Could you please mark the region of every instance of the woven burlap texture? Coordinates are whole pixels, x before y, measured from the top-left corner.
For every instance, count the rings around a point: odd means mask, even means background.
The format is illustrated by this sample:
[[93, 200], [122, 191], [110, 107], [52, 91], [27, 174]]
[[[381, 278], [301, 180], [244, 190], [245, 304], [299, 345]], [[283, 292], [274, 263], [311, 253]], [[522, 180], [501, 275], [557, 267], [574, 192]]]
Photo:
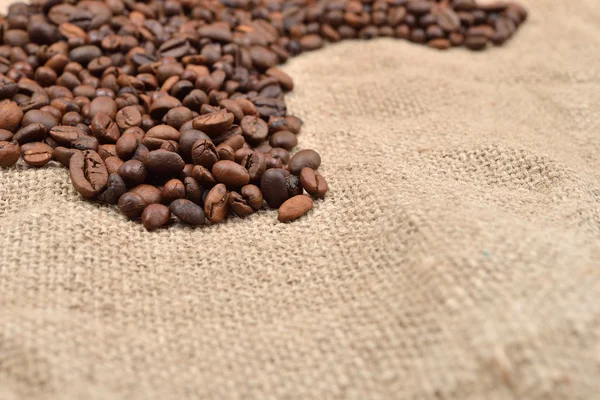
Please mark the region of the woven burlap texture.
[[140, 224], [129, 222], [114, 209], [83, 201], [71, 187], [67, 171], [57, 166], [36, 170], [22, 165], [0, 172], [0, 399], [492, 399], [593, 399], [600, 394], [600, 40], [598, 0], [530, 0], [531, 18], [508, 45], [481, 53], [458, 50], [442, 52], [392, 39], [341, 43], [294, 59], [284, 67], [295, 79], [296, 90], [287, 97], [290, 111], [305, 121], [299, 147], [319, 150], [331, 191], [307, 216], [289, 225], [276, 222], [276, 211], [264, 211], [245, 219], [197, 229], [177, 225], [156, 233], [147, 233]]

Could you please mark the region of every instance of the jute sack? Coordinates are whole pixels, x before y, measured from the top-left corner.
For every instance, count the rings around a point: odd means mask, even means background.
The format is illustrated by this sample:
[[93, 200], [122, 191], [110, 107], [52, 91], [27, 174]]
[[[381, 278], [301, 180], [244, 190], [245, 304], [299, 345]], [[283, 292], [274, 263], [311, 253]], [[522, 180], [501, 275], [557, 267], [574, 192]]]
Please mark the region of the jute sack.
[[529, 0], [530, 19], [508, 45], [478, 54], [460, 49], [441, 52], [394, 39], [342, 43], [294, 59], [284, 67], [295, 79], [297, 89], [287, 97], [290, 111], [305, 121], [299, 148], [316, 148], [323, 156], [322, 173], [330, 182], [331, 193], [306, 216], [291, 225], [276, 222], [276, 211], [263, 211], [247, 219], [196, 229], [179, 226], [148, 234], [140, 224], [129, 222], [114, 209], [83, 201], [70, 186], [67, 171], [57, 166], [36, 170], [24, 166], [0, 171], [0, 399], [463, 399], [595, 399], [600, 393], [600, 13], [597, 0]]

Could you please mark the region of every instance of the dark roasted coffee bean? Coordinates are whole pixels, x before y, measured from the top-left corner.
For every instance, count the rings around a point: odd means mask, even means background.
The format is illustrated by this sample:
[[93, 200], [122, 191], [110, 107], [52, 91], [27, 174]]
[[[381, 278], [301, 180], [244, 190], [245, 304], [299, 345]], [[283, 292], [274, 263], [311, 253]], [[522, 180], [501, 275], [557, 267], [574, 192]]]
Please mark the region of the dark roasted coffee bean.
[[249, 183], [250, 177], [247, 170], [241, 165], [229, 160], [223, 160], [214, 164], [212, 168], [212, 174], [218, 182], [223, 183], [229, 187], [240, 187]]
[[244, 117], [241, 121], [240, 126], [245, 140], [251, 143], [259, 143], [263, 141], [267, 138], [269, 131], [268, 124], [263, 120], [257, 117], [248, 115]]
[[36, 167], [42, 167], [44, 166], [53, 159], [53, 148], [47, 144], [42, 142], [31, 142], [23, 145], [20, 149], [22, 158], [28, 165]]
[[110, 156], [105, 159], [104, 159], [107, 170], [109, 174], [118, 173], [118, 172], [120, 168], [124, 163], [121, 159], [115, 156]]
[[166, 206], [161, 204], [149, 204], [143, 211], [141, 217], [143, 226], [149, 231], [152, 231], [162, 227], [170, 221], [171, 213], [170, 209]]
[[229, 160], [234, 161], [235, 159], [235, 153], [234, 149], [230, 146], [226, 144], [223, 143], [216, 147], [216, 148], [219, 159], [220, 160]]
[[119, 174], [123, 179], [128, 186], [133, 186], [138, 185], [144, 182], [147, 174], [146, 169], [141, 161], [137, 160], [128, 160], [122, 164], [118, 171]]
[[96, 197], [104, 191], [108, 183], [108, 172], [102, 159], [95, 151], [87, 150], [85, 151], [76, 153], [72, 155], [69, 165], [69, 170], [72, 183], [74, 187], [83, 197], [90, 198]]
[[78, 150], [84, 151], [85, 150], [92, 150], [97, 151], [99, 147], [99, 143], [97, 139], [95, 137], [91, 136], [81, 136], [76, 140], [72, 143], [72, 147]]
[[117, 204], [121, 196], [127, 192], [127, 188], [122, 178], [116, 173], [110, 173], [108, 180], [107, 187], [105, 191], [98, 196], [98, 201], [107, 204], [113, 205]]
[[121, 196], [118, 201], [118, 207], [122, 214], [131, 219], [138, 218], [142, 215], [143, 210], [145, 209], [147, 205], [144, 200], [138, 193], [127, 192]]
[[183, 222], [190, 225], [196, 226], [204, 224], [205, 220], [205, 215], [204, 210], [200, 206], [189, 200], [185, 199], [177, 199], [170, 204], [169, 208], [173, 214], [177, 217]]
[[80, 151], [78, 150], [59, 146], [53, 149], [53, 158], [58, 161], [63, 165], [66, 167], [69, 167], [70, 160], [73, 154], [74, 154]]
[[303, 195], [297, 195], [285, 201], [280, 207], [278, 211], [278, 220], [281, 222], [289, 222], [294, 220], [300, 217], [305, 214], [313, 208], [313, 200], [309, 196]]
[[164, 125], [158, 125], [153, 127], [146, 133], [145, 137], [149, 138], [153, 138], [165, 140], [170, 140], [179, 141], [181, 134], [178, 130], [170, 126], [162, 124]]
[[86, 134], [79, 127], [58, 125], [52, 128], [49, 133], [50, 137], [55, 141], [60, 144], [64, 146], [72, 146], [74, 142]]
[[185, 107], [177, 107], [168, 111], [163, 120], [167, 125], [171, 126], [176, 129], [178, 129], [186, 122], [194, 118], [194, 114], [189, 108]]
[[210, 140], [210, 138], [204, 133], [200, 131], [193, 129], [182, 132], [179, 141], [180, 148], [183, 156], [189, 159], [191, 157], [192, 145], [199, 140], [203, 139]]
[[485, 48], [488, 42], [488, 38], [484, 36], [467, 36], [464, 42], [465, 47], [466, 47], [472, 50], [481, 50]]
[[285, 173], [283, 169], [268, 169], [262, 176], [260, 188], [265, 200], [270, 207], [277, 209], [284, 201], [288, 199], [288, 191], [285, 177]]
[[185, 189], [185, 195], [187, 199], [195, 203], [195, 204], [202, 205], [203, 200], [204, 188], [200, 185], [198, 181], [192, 177], [186, 177], [183, 182]]
[[312, 196], [316, 198], [321, 198], [325, 195], [328, 190], [328, 185], [325, 179], [316, 171], [311, 168], [306, 167], [301, 170], [300, 175], [300, 180], [304, 189], [308, 193]]
[[271, 146], [283, 148], [289, 151], [290, 150], [297, 146], [298, 142], [296, 135], [289, 131], [278, 131], [271, 136], [269, 142]]
[[303, 193], [303, 190], [302, 185], [298, 176], [292, 175], [288, 173], [288, 175], [286, 175], [286, 183], [288, 191], [288, 197], [292, 197]]
[[230, 192], [228, 201], [230, 210], [239, 217], [245, 217], [255, 212], [255, 210], [250, 206], [245, 198], [240, 194], [236, 192]]
[[20, 157], [20, 148], [18, 143], [5, 141], [0, 141], [0, 167], [8, 167], [12, 166], [17, 163]]
[[228, 193], [225, 185], [221, 183], [214, 186], [207, 195], [204, 204], [204, 211], [207, 219], [213, 223], [217, 223], [223, 220], [227, 216], [228, 210]]
[[[46, 126], [47, 130], [50, 131], [54, 126], [58, 125], [59, 121], [50, 113], [38, 110], [30, 110], [23, 115], [23, 119], [21, 121], [22, 126], [27, 126], [36, 123], [40, 123]], [[0, 105], [0, 109], [3, 107]], [[1, 124], [0, 128], [2, 128]]]
[[195, 142], [192, 147], [191, 154], [194, 165], [201, 165], [205, 167], [210, 169], [218, 160], [218, 155], [216, 151], [216, 147], [214, 145], [210, 140], [204, 139], [200, 139]]
[[149, 172], [156, 175], [171, 176], [178, 176], [186, 164], [179, 154], [169, 151], [160, 149], [158, 150], [151, 151], [147, 154], [141, 160], [148, 171]]
[[115, 120], [117, 124], [120, 129], [124, 130], [131, 127], [136, 127], [141, 125], [142, 120], [142, 116], [136, 107], [132, 106], [128, 106], [119, 110], [116, 115]]
[[89, 116], [92, 120], [97, 114], [101, 113], [105, 114], [113, 120], [115, 119], [117, 111], [117, 105], [115, 101], [111, 97], [105, 96], [99, 96], [91, 101], [90, 106]]
[[262, 152], [256, 151], [252, 151], [242, 158], [239, 164], [245, 168], [248, 172], [251, 181], [259, 181], [267, 168], [267, 158]]
[[146, 204], [153, 204], [161, 202], [161, 190], [154, 186], [147, 184], [140, 184], [131, 189], [130, 192], [139, 194], [144, 200]]
[[120, 159], [127, 160], [131, 158], [135, 152], [139, 144], [139, 140], [137, 136], [133, 133], [125, 133], [116, 141], [115, 150]]
[[100, 141], [104, 143], [116, 143], [120, 136], [119, 128], [114, 122], [107, 114], [103, 113], [97, 113], [93, 118], [90, 125], [91, 133]]
[[33, 123], [22, 128], [14, 135], [13, 139], [22, 145], [29, 142], [42, 141], [46, 136], [48, 132], [46, 126], [40, 123]]
[[161, 201], [165, 204], [169, 204], [174, 200], [182, 198], [186, 198], [186, 192], [184, 184], [181, 180], [177, 179], [172, 179], [165, 183], [161, 192]]
[[293, 155], [288, 164], [288, 169], [293, 175], [298, 175], [303, 168], [308, 167], [314, 169], [318, 169], [321, 163], [321, 157], [316, 151], [309, 149], [305, 150], [302, 150]]
[[12, 141], [14, 136], [12, 132], [2, 129], [0, 129], [0, 141], [5, 141], [9, 142]]
[[204, 188], [207, 189], [213, 187], [217, 183], [216, 180], [210, 171], [206, 168], [200, 165], [197, 165], [193, 167], [191, 176]]
[[277, 147], [275, 147], [270, 150], [269, 150], [268, 154], [272, 156], [272, 157], [276, 159], [280, 159], [283, 165], [285, 165], [289, 162], [290, 156], [289, 152], [285, 149]]
[[208, 136], [213, 137], [229, 129], [234, 120], [234, 115], [226, 110], [222, 110], [200, 116], [193, 120], [193, 127], [207, 134]]

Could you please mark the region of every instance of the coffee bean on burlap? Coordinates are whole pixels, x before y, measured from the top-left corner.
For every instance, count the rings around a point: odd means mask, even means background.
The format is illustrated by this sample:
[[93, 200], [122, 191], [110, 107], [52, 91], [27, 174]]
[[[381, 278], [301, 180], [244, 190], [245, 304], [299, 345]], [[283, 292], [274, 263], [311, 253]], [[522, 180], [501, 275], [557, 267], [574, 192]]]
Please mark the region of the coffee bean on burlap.
[[278, 220], [281, 222], [289, 222], [294, 220], [300, 217], [305, 214], [313, 208], [313, 200], [309, 196], [303, 195], [297, 195], [285, 201], [280, 207], [278, 211]]
[[260, 188], [265, 200], [270, 207], [275, 209], [279, 208], [284, 201], [288, 199], [288, 192], [285, 173], [283, 169], [268, 169], [262, 176]]
[[138, 193], [127, 192], [121, 196], [118, 201], [118, 207], [122, 214], [129, 218], [139, 218], [147, 205], [144, 200]]
[[203, 225], [205, 221], [205, 214], [204, 210], [200, 206], [189, 200], [185, 199], [177, 199], [170, 204], [169, 208], [173, 214], [186, 224], [194, 226]]
[[80, 150], [59, 146], [53, 149], [53, 158], [58, 161], [63, 165], [66, 167], [69, 167], [70, 160], [74, 153], [80, 152]]
[[325, 195], [328, 190], [328, 185], [325, 179], [316, 171], [308, 167], [306, 167], [301, 170], [300, 175], [300, 179], [302, 186], [307, 193], [316, 198], [321, 198]]
[[20, 149], [22, 158], [23, 158], [24, 162], [31, 166], [36, 167], [42, 167], [44, 166], [53, 159], [53, 148], [47, 144], [42, 142], [31, 142], [23, 145]]
[[112, 205], [117, 204], [121, 196], [127, 191], [127, 187], [121, 176], [116, 173], [110, 173], [108, 180], [107, 187], [105, 191], [98, 196], [98, 201], [103, 203]]
[[223, 220], [227, 216], [228, 210], [228, 193], [225, 185], [221, 183], [214, 186], [209, 192], [204, 202], [204, 211], [207, 219], [212, 223], [217, 223]]
[[87, 150], [72, 155], [69, 165], [69, 170], [72, 183], [74, 187], [83, 197], [92, 198], [97, 196], [104, 191], [108, 182], [108, 173], [103, 160], [95, 151]]
[[160, 204], [149, 204], [143, 211], [141, 217], [142, 223], [146, 229], [150, 231], [155, 230], [166, 225], [169, 221], [171, 216], [171, 212], [168, 206]]
[[8, 167], [12, 166], [17, 163], [20, 157], [20, 148], [18, 143], [16, 142], [0, 141], [0, 167]]

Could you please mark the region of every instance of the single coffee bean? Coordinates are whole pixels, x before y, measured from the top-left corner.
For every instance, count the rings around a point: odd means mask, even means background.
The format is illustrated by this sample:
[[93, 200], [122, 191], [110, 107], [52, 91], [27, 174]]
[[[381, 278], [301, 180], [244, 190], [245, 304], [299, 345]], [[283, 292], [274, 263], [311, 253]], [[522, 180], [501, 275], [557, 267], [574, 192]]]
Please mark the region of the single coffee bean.
[[234, 115], [230, 112], [226, 110], [219, 110], [219, 111], [199, 116], [193, 122], [193, 128], [202, 131], [210, 137], [213, 137], [229, 129], [234, 120]]
[[123, 160], [127, 160], [131, 158], [135, 152], [139, 144], [139, 140], [137, 136], [133, 133], [124, 133], [116, 142], [115, 148], [117, 156]]
[[28, 165], [36, 167], [42, 167], [52, 160], [53, 156], [53, 150], [50, 146], [45, 143], [41, 142], [31, 142], [23, 145], [20, 149], [23, 159]]
[[99, 144], [98, 139], [92, 136], [81, 136], [76, 140], [72, 143], [72, 147], [78, 150], [92, 150], [97, 151], [99, 147]]
[[242, 135], [241, 134], [237, 134], [230, 137], [224, 141], [221, 145], [227, 145], [231, 147], [234, 151], [234, 157], [235, 155], [235, 151], [236, 151], [243, 147], [245, 141]]
[[[49, 132], [54, 126], [59, 124], [59, 120], [50, 113], [38, 110], [30, 110], [24, 114], [21, 122], [22, 126], [27, 126], [31, 124], [38, 123], [44, 124]], [[2, 127], [0, 124], [0, 128]]]
[[182, 104], [177, 98], [170, 96], [165, 96], [153, 101], [149, 111], [151, 116], [154, 120], [160, 121], [167, 113], [171, 109], [182, 106]]
[[143, 143], [139, 143], [132, 157], [132, 159], [141, 161], [145, 155], [149, 152], [149, 150]]
[[298, 176], [292, 175], [288, 172], [286, 175], [286, 182], [288, 193], [288, 197], [290, 198], [294, 196], [299, 195], [303, 193], [303, 190], [302, 185]]
[[118, 171], [119, 174], [123, 179], [127, 185], [129, 187], [141, 184], [145, 181], [147, 173], [146, 169], [141, 161], [137, 160], [128, 160], [122, 164]]
[[93, 117], [90, 125], [91, 133], [100, 141], [104, 143], [116, 143], [120, 136], [119, 128], [110, 117], [106, 113], [99, 112]]
[[143, 226], [149, 231], [152, 231], [162, 227], [170, 221], [171, 213], [170, 209], [166, 206], [161, 204], [149, 204], [143, 211], [141, 217]]
[[300, 175], [300, 180], [304, 189], [308, 193], [312, 196], [316, 198], [323, 198], [328, 190], [328, 185], [325, 179], [316, 171], [311, 168], [306, 167], [301, 170]]
[[251, 184], [243, 186], [240, 192], [247, 202], [247, 204], [251, 206], [254, 210], [258, 211], [262, 206], [264, 200], [263, 195], [259, 188], [254, 185]]
[[240, 164], [242, 166], [248, 171], [249, 177], [251, 181], [259, 181], [267, 168], [267, 157], [262, 153], [258, 151], [253, 151], [245, 156], [241, 161]]
[[228, 193], [225, 185], [221, 183], [214, 186], [207, 195], [204, 204], [204, 211], [207, 219], [213, 223], [217, 223], [223, 220], [227, 216], [228, 208]]
[[279, 147], [287, 150], [291, 150], [298, 145], [298, 141], [297, 136], [293, 133], [289, 131], [279, 131], [275, 133], [270, 137], [269, 144], [273, 147]]
[[191, 158], [191, 153], [193, 144], [197, 141], [202, 139], [206, 139], [210, 140], [210, 138], [204, 133], [200, 131], [193, 129], [182, 132], [179, 141], [180, 148], [183, 156], [189, 159]]
[[109, 174], [118, 173], [119, 170], [124, 163], [124, 161], [119, 158], [115, 156], [109, 156], [103, 161], [105, 161], [105, 165]]
[[230, 192], [228, 201], [229, 203], [229, 208], [239, 217], [245, 217], [255, 212], [255, 210], [250, 206], [245, 198], [239, 193], [235, 192]]
[[313, 208], [313, 200], [309, 196], [303, 195], [297, 195], [285, 201], [281, 206], [278, 211], [278, 220], [281, 222], [289, 222], [298, 218], [305, 214]]
[[214, 164], [212, 168], [212, 173], [217, 181], [224, 184], [229, 187], [240, 187], [249, 183], [250, 179], [247, 169], [231, 160], [223, 160]]
[[182, 198], [186, 198], [186, 192], [184, 183], [178, 179], [172, 179], [166, 182], [161, 192], [161, 199], [162, 203], [166, 204], [170, 204], [174, 200]]
[[177, 199], [170, 204], [169, 208], [171, 212], [183, 222], [190, 225], [196, 226], [204, 224], [205, 220], [205, 214], [202, 208], [198, 205], [189, 200], [185, 199]]
[[234, 161], [235, 159], [235, 152], [232, 147], [224, 143], [221, 143], [220, 145], [216, 147], [217, 153], [220, 160], [229, 160]]
[[115, 118], [117, 124], [120, 129], [124, 130], [131, 127], [135, 127], [141, 125], [142, 120], [142, 116], [136, 107], [132, 106], [127, 106], [118, 111]]
[[18, 143], [16, 142], [0, 141], [0, 167], [10, 167], [16, 164], [20, 157], [20, 148]]
[[151, 204], [160, 203], [161, 201], [161, 190], [153, 185], [145, 184], [140, 184], [131, 189], [130, 192], [138, 194], [142, 197], [147, 205]]
[[73, 154], [74, 154], [80, 151], [80, 150], [59, 146], [53, 149], [53, 158], [58, 161], [63, 165], [66, 167], [69, 167], [70, 160]]
[[200, 165], [193, 166], [192, 176], [204, 189], [208, 189], [213, 187], [217, 182], [213, 175], [208, 169]]
[[199, 205], [202, 205], [203, 199], [204, 190], [197, 180], [192, 177], [186, 177], [183, 182], [185, 189], [186, 198], [191, 201]]
[[288, 164], [288, 169], [293, 175], [298, 175], [303, 168], [307, 167], [317, 170], [321, 163], [320, 155], [316, 151], [309, 149], [306, 150], [302, 150], [293, 155]]
[[274, 67], [268, 69], [265, 73], [267, 76], [274, 77], [278, 82], [284, 90], [289, 91], [293, 90], [294, 85], [293, 80], [290, 76], [279, 68]]
[[274, 158], [282, 160], [281, 161], [283, 165], [284, 163], [284, 165], [288, 163], [290, 159], [290, 154], [288, 153], [290, 152], [285, 149], [277, 147], [273, 147], [268, 153], [270, 155]]
[[[0, 129], [0, 141], [6, 141], [8, 142], [13, 141], [13, 137], [14, 137], [13, 133], [4, 129]], [[18, 140], [14, 140], [17, 141], [18, 143]]]
[[170, 140], [179, 141], [181, 134], [178, 130], [170, 126], [166, 125], [157, 125], [149, 130], [146, 134], [145, 137], [149, 138], [153, 138], [165, 140]]
[[92, 100], [90, 107], [89, 116], [92, 120], [97, 114], [101, 113], [105, 114], [113, 120], [115, 119], [117, 111], [117, 105], [114, 99], [110, 97], [106, 96], [99, 96]]
[[252, 102], [247, 99], [241, 98], [236, 98], [235, 100], [239, 105], [246, 116], [248, 115], [258, 117], [259, 115], [258, 111], [257, 111], [255, 106]]
[[45, 125], [40, 123], [33, 123], [22, 128], [15, 134], [13, 140], [18, 142], [21, 145], [31, 142], [39, 141], [43, 141], [47, 135], [48, 131]]
[[201, 165], [205, 167], [210, 169], [218, 160], [218, 155], [215, 147], [213, 143], [209, 140], [204, 139], [200, 139], [195, 142], [192, 147], [191, 153], [193, 162], [196, 165]]
[[23, 116], [23, 112], [19, 106], [15, 103], [11, 101], [7, 100], [0, 102], [0, 129], [4, 129], [9, 131], [14, 132], [21, 122]]
[[69, 170], [72, 183], [74, 187], [83, 197], [90, 198], [96, 197], [104, 191], [108, 183], [108, 172], [102, 159], [95, 151], [87, 150], [72, 155], [69, 165]]
[[260, 188], [265, 200], [270, 207], [277, 209], [288, 199], [288, 192], [285, 171], [282, 169], [268, 169], [262, 176]]
[[114, 157], [118, 156], [117, 155], [116, 150], [116, 146], [113, 144], [103, 144], [99, 146], [98, 152], [101, 157], [105, 160], [109, 157], [113, 156]]
[[148, 171], [153, 174], [168, 176], [176, 176], [183, 170], [185, 163], [179, 154], [169, 151], [160, 149], [158, 150], [151, 151], [142, 158], [142, 162]]
[[118, 207], [122, 214], [131, 219], [139, 218], [142, 214], [147, 205], [144, 200], [139, 194], [131, 192], [127, 192], [121, 196], [118, 201]]
[[188, 121], [193, 120], [194, 114], [189, 108], [185, 107], [177, 107], [168, 111], [166, 115], [164, 116], [163, 121], [166, 124], [176, 129], [180, 129], [181, 126]]
[[127, 188], [122, 178], [116, 173], [110, 173], [108, 180], [107, 187], [105, 191], [98, 196], [98, 201], [107, 204], [113, 205], [117, 204], [121, 196], [127, 192]]
[[269, 131], [268, 124], [263, 120], [257, 117], [248, 115], [243, 118], [240, 123], [240, 126], [242, 130], [242, 133], [246, 141], [256, 144], [262, 142], [267, 138]]
[[72, 146], [74, 142], [81, 137], [86, 135], [81, 128], [70, 126], [58, 125], [53, 127], [50, 130], [49, 134], [52, 139], [58, 143], [64, 146]]

